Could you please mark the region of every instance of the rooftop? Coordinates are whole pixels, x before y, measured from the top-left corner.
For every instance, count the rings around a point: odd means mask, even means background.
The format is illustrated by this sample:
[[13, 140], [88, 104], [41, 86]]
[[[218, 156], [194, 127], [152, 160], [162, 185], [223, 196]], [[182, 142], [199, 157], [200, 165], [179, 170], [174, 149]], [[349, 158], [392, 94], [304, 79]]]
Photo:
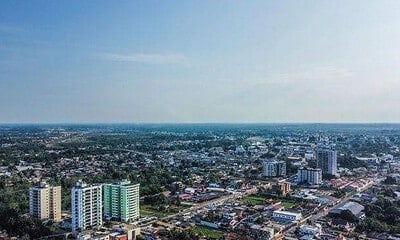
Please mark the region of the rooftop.
[[364, 210], [364, 206], [360, 205], [361, 204], [354, 202], [350, 201], [348, 202], [347, 202], [338, 206], [338, 207], [330, 211], [330, 213], [336, 214], [340, 214], [342, 211], [347, 210], [351, 211], [353, 213], [351, 214], [357, 215]]

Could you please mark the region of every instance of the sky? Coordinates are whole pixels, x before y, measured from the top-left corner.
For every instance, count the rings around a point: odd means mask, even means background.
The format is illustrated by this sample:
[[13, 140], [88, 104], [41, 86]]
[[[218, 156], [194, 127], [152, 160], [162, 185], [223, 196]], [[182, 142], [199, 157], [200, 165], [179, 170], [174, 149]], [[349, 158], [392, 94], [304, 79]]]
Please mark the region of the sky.
[[234, 123], [347, 122], [400, 122], [400, 1], [332, 0], [310, 1], [299, 0], [287, 1], [238, 1], [232, 0], [150, 1], [10, 1], [0, 1], [0, 123], [172, 123], [225, 122]]

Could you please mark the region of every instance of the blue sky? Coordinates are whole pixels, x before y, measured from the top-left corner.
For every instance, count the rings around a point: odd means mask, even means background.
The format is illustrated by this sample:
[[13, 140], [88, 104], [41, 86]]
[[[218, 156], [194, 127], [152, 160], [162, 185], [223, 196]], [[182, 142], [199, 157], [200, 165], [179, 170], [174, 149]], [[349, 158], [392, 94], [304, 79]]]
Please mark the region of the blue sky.
[[197, 1], [0, 1], [0, 122], [7, 123], [29, 122], [58, 123], [93, 122], [400, 122], [400, 1]]

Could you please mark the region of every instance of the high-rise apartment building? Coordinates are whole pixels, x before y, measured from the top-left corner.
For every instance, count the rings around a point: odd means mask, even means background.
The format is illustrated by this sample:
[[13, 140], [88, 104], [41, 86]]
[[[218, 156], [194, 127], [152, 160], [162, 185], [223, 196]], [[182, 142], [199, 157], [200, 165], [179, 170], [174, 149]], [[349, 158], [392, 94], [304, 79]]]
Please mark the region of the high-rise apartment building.
[[317, 168], [321, 169], [323, 174], [337, 175], [337, 152], [333, 150], [321, 148], [316, 149], [317, 164]]
[[72, 221], [72, 232], [81, 231], [91, 227], [100, 227], [102, 224], [102, 185], [100, 184], [89, 185], [79, 180], [76, 184], [76, 186], [72, 188], [71, 193], [71, 199]]
[[137, 219], [139, 216], [139, 184], [132, 184], [130, 181], [124, 180], [117, 183], [103, 185], [104, 207], [104, 217], [112, 219], [117, 219], [126, 222]]
[[286, 174], [286, 162], [282, 161], [274, 160], [267, 160], [263, 162], [263, 176], [266, 177], [272, 177], [285, 176]]
[[60, 221], [61, 219], [61, 186], [50, 186], [44, 182], [40, 182], [39, 186], [29, 188], [29, 212], [32, 217], [44, 220], [51, 219], [49, 220]]
[[317, 185], [322, 183], [322, 171], [321, 169], [307, 168], [301, 168], [298, 170], [297, 177], [297, 181], [300, 183], [306, 183], [312, 185]]

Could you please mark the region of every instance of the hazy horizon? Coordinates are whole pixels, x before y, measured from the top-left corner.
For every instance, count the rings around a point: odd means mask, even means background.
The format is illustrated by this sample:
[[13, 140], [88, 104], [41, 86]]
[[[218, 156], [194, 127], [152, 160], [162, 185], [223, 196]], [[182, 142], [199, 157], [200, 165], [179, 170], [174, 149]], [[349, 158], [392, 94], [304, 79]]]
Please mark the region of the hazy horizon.
[[0, 122], [0, 126], [5, 125], [400, 125], [400, 122]]
[[229, 123], [236, 124], [289, 123], [400, 123], [400, 23], [400, 1], [394, 1], [229, 1], [129, 1], [116, 3], [107, 1], [7, 1], [0, 2], [0, 124], [43, 124], [160, 123]]

